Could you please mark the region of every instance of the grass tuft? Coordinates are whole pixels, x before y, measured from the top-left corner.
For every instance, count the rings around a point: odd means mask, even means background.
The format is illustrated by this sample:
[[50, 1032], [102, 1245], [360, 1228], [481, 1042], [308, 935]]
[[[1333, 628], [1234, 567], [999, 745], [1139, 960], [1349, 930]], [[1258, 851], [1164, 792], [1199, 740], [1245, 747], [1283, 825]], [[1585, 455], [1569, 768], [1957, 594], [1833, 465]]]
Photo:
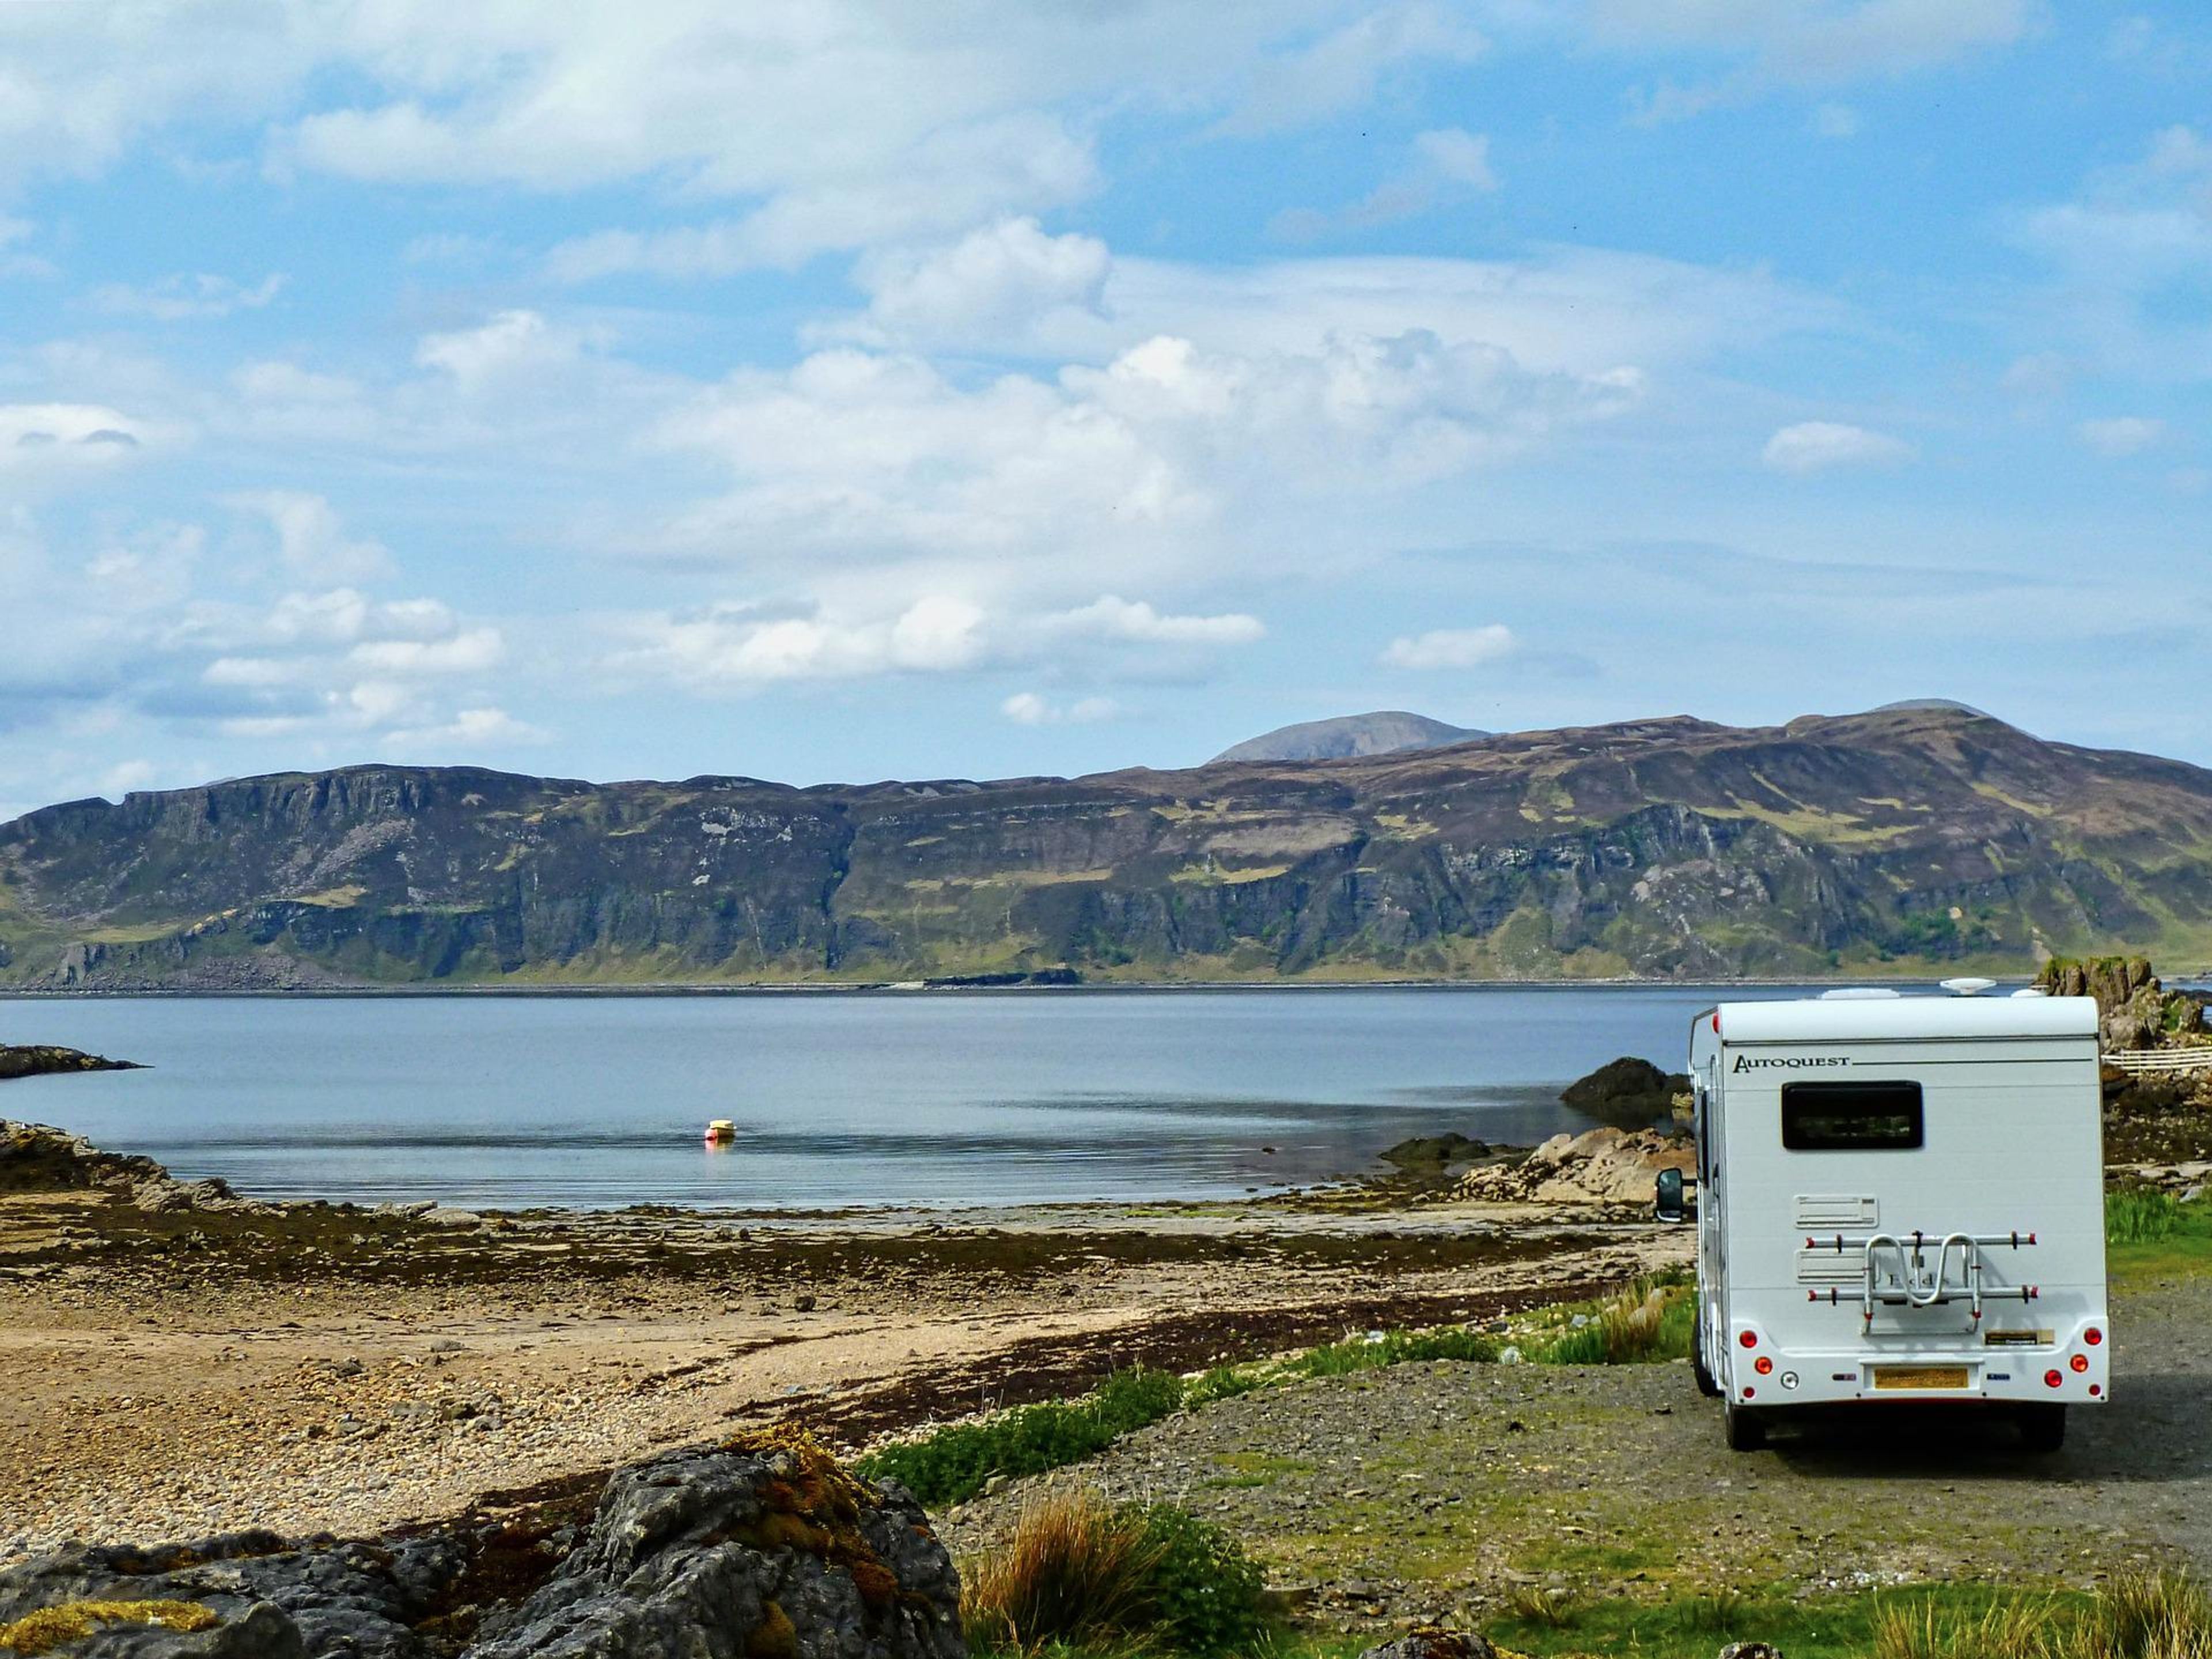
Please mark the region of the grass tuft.
[[2117, 1246], [2165, 1243], [2174, 1234], [2183, 1218], [2183, 1207], [2175, 1195], [2151, 1187], [2121, 1187], [2107, 1192], [2106, 1201], [2106, 1231], [2107, 1243]]
[[1048, 1493], [1024, 1510], [1003, 1546], [963, 1566], [963, 1622], [970, 1647], [977, 1652], [1024, 1653], [1073, 1649], [1091, 1654], [1158, 1650], [1200, 1656], [1253, 1650], [1267, 1634], [1261, 1612], [1262, 1576], [1229, 1532], [1173, 1505], [1111, 1506], [1088, 1492]]
[[1051, 1643], [1096, 1647], [1119, 1644], [1137, 1634], [1147, 1623], [1147, 1589], [1164, 1548], [1135, 1516], [1110, 1508], [1090, 1494], [1060, 1493], [1046, 1496], [1023, 1510], [1006, 1543], [964, 1567], [961, 1613], [969, 1644], [976, 1650], [1033, 1651]]
[[1508, 1596], [1508, 1606], [1513, 1616], [1526, 1625], [1557, 1630], [1570, 1629], [1576, 1624], [1583, 1607], [1580, 1595], [1571, 1589], [1536, 1585], [1515, 1586]]
[[1644, 1280], [1597, 1304], [1583, 1325], [1570, 1328], [1548, 1342], [1534, 1348], [1531, 1357], [1540, 1363], [1559, 1364], [1641, 1364], [1687, 1358], [1692, 1346], [1697, 1303], [1692, 1291], [1681, 1284]]

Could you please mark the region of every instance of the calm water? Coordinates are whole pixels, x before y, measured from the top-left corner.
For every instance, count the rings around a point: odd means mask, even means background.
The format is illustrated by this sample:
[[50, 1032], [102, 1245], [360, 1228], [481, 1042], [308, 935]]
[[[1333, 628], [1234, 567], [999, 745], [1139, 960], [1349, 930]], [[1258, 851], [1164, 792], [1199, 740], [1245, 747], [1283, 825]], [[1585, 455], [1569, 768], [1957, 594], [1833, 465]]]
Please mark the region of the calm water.
[[[65, 1126], [111, 1149], [150, 1154], [187, 1179], [215, 1175], [260, 1195], [436, 1200], [463, 1205], [944, 1206], [1218, 1195], [1358, 1171], [1399, 1139], [1451, 1130], [1521, 1144], [1589, 1123], [1557, 1103], [1563, 1084], [1624, 1053], [1680, 1066], [1691, 1015], [1717, 999], [1709, 988], [667, 996], [22, 1000], [0, 1002], [0, 1041], [55, 1042], [148, 1063], [152, 1070], [0, 1084], [0, 1114]], [[736, 1145], [708, 1151], [700, 1131], [714, 1116], [736, 1120]]]

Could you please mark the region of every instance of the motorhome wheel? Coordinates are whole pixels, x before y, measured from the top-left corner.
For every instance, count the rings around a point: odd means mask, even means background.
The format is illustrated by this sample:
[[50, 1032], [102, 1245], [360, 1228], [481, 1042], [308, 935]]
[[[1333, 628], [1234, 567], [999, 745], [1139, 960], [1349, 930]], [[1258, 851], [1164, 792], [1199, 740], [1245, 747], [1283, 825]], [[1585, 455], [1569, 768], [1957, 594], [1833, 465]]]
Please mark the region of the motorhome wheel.
[[1692, 1362], [1694, 1380], [1701, 1395], [1709, 1398], [1719, 1397], [1722, 1391], [1714, 1378], [1706, 1359], [1703, 1322], [1701, 1318], [1693, 1327], [1692, 1341]]

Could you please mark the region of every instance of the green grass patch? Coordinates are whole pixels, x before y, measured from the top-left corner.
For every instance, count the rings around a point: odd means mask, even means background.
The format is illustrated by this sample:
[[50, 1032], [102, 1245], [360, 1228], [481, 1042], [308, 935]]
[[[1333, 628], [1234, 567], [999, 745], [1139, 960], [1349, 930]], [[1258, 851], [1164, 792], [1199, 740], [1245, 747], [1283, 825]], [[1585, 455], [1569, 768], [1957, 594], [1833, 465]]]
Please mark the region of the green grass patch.
[[1497, 1363], [1510, 1346], [1527, 1362], [1564, 1364], [1648, 1363], [1688, 1356], [1696, 1304], [1686, 1275], [1667, 1274], [1638, 1282], [1613, 1297], [1552, 1309], [1533, 1317], [1523, 1335], [1503, 1337], [1463, 1326], [1367, 1333], [1284, 1358], [1218, 1366], [1190, 1378], [1144, 1368], [1114, 1375], [1091, 1394], [1073, 1401], [1027, 1406], [878, 1449], [858, 1461], [863, 1475], [897, 1480], [929, 1508], [962, 1503], [975, 1496], [995, 1477], [1018, 1478], [1088, 1460], [1126, 1434], [1183, 1410], [1303, 1380], [1348, 1376], [1408, 1363]]
[[2142, 1188], [2116, 1188], [2106, 1195], [2109, 1275], [2116, 1283], [2198, 1276], [2212, 1270], [2212, 1201], [2203, 1200], [2183, 1205], [2172, 1195]]
[[1182, 1407], [1185, 1385], [1172, 1373], [1141, 1368], [1113, 1375], [1093, 1393], [1073, 1402], [1049, 1402], [1022, 1407], [973, 1423], [952, 1425], [920, 1439], [886, 1446], [860, 1459], [856, 1468], [865, 1477], [896, 1479], [928, 1508], [961, 1503], [978, 1494], [993, 1477], [1035, 1474], [1094, 1456], [1121, 1435], [1161, 1419]]

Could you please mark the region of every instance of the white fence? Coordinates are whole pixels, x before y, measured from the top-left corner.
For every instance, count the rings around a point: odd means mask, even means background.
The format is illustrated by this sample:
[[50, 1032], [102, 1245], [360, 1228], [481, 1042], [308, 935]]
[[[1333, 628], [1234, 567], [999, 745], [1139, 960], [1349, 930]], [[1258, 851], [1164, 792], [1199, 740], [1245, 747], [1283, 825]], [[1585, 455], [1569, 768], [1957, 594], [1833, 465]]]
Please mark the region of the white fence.
[[2212, 1069], [2212, 1046], [2198, 1048], [2105, 1053], [2102, 1057], [2104, 1064], [2137, 1075], [2166, 1075], [2187, 1073]]

